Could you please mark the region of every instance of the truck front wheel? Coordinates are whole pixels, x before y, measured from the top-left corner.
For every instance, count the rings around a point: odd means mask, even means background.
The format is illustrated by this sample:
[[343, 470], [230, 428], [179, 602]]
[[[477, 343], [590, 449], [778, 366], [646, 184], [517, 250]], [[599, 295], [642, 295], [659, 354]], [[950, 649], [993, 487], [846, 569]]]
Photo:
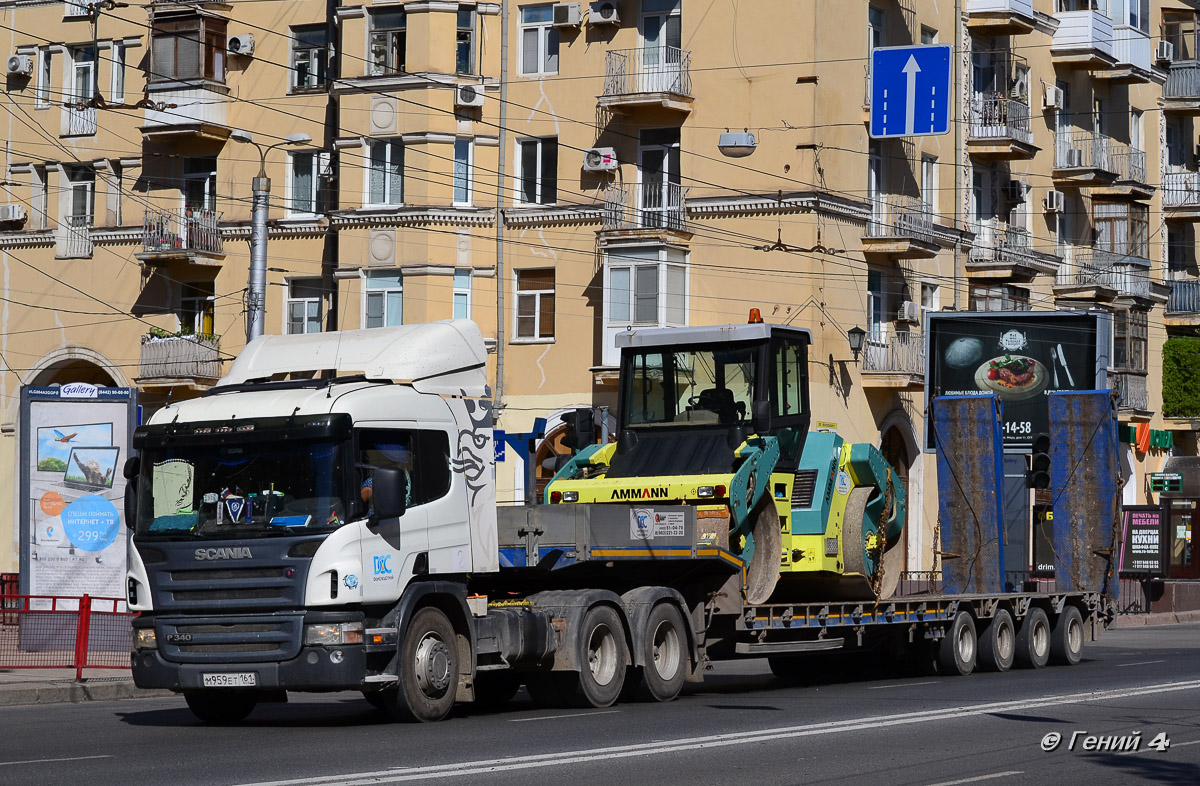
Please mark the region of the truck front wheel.
[[623, 626], [617, 613], [609, 606], [596, 606], [588, 611], [584, 618], [581, 632], [579, 653], [581, 669], [578, 676], [576, 703], [599, 708], [611, 706], [620, 695], [625, 679], [627, 660], [627, 650]]
[[185, 691], [184, 698], [189, 708], [196, 717], [205, 723], [221, 725], [238, 723], [248, 717], [257, 704], [257, 697], [252, 693], [223, 690], [202, 690], [200, 691]]
[[385, 707], [394, 719], [406, 722], [432, 722], [445, 719], [454, 705], [459, 670], [455, 634], [451, 624], [443, 612], [433, 607], [425, 607], [416, 612], [406, 628], [399, 658], [399, 687], [384, 694]]

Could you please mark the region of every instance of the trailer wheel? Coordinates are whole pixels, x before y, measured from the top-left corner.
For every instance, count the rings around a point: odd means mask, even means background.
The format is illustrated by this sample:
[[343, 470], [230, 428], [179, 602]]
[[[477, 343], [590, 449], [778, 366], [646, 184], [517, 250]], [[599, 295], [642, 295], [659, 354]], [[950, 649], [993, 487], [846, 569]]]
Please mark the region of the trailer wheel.
[[1081, 661], [1084, 644], [1084, 628], [1081, 614], [1075, 606], [1067, 606], [1055, 621], [1051, 638], [1051, 658], [1054, 663], [1062, 665], [1076, 665]]
[[199, 691], [184, 691], [184, 698], [191, 712], [203, 722], [216, 725], [238, 724], [251, 714], [257, 703], [257, 696], [253, 693], [219, 690], [203, 690]]
[[979, 650], [978, 661], [981, 668], [988, 671], [1006, 672], [1011, 668], [1015, 659], [1016, 635], [1011, 615], [1006, 609], [999, 609], [991, 620], [987, 621], [979, 635]]
[[1016, 643], [1016, 663], [1026, 668], [1042, 668], [1048, 663], [1051, 646], [1051, 631], [1046, 613], [1042, 608], [1030, 608], [1018, 631]]
[[386, 692], [384, 699], [386, 708], [395, 720], [429, 722], [442, 720], [448, 715], [454, 704], [458, 677], [458, 660], [454, 630], [446, 615], [436, 607], [425, 607], [416, 612], [407, 626], [400, 652], [398, 688]]
[[516, 674], [509, 671], [476, 673], [474, 685], [474, 704], [478, 707], [485, 709], [499, 709], [508, 703], [518, 691], [521, 683]]
[[968, 611], [959, 611], [942, 638], [939, 648], [939, 660], [944, 673], [952, 675], [956, 674], [965, 676], [970, 674], [975, 668], [977, 656], [977, 640], [974, 620]]
[[579, 652], [581, 669], [577, 678], [574, 704], [599, 708], [611, 706], [618, 698], [624, 684], [627, 661], [627, 651], [623, 626], [617, 612], [607, 606], [595, 606], [584, 617], [581, 629]]
[[661, 603], [653, 608], [647, 619], [643, 648], [643, 668], [638, 693], [640, 699], [664, 702], [677, 698], [687, 676], [688, 655], [686, 627], [678, 609], [670, 603]]

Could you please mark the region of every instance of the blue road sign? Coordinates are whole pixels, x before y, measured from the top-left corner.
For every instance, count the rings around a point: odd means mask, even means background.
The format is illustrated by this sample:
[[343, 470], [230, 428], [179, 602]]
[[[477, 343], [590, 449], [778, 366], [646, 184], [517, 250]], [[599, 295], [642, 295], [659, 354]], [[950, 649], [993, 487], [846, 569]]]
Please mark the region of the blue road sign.
[[506, 458], [506, 443], [505, 441], [506, 435], [504, 430], [493, 430], [494, 458], [494, 462], [504, 462]]
[[873, 49], [871, 60], [871, 101], [870, 134], [871, 138], [886, 138], [944, 134], [949, 132], [951, 99], [951, 47], [947, 45], [925, 45]]

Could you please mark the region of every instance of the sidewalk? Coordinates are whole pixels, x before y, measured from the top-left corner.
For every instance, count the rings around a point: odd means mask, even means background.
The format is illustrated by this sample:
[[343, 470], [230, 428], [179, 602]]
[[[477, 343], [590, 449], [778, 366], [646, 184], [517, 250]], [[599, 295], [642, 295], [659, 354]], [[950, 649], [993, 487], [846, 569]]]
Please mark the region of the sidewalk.
[[1126, 614], [1118, 615], [1112, 627], [1119, 628], [1144, 627], [1194, 623], [1200, 622], [1200, 610], [1192, 610], [1190, 611], [1170, 612], [1143, 614]]
[[164, 690], [143, 690], [136, 688], [128, 670], [104, 669], [84, 669], [84, 682], [76, 682], [73, 668], [17, 669], [0, 669], [0, 706], [65, 703], [89, 701], [105, 701], [170, 696], [175, 694]]

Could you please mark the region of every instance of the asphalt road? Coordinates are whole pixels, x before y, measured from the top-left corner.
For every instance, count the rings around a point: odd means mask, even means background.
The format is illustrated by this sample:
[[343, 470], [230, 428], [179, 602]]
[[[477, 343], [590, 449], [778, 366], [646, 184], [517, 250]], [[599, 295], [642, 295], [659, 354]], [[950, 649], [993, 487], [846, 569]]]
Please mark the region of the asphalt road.
[[[677, 701], [666, 705], [633, 704], [592, 711], [538, 709], [521, 693], [503, 713], [458, 711], [445, 723], [416, 726], [392, 724], [355, 694], [292, 697], [290, 703], [260, 705], [242, 727], [202, 727], [178, 698], [6, 708], [0, 712], [0, 784], [274, 784], [292, 786], [449, 781], [466, 784], [788, 784], [810, 783], [927, 784], [1052, 784], [1197, 783], [1200, 777], [1200, 625], [1115, 630], [1087, 648], [1081, 665], [965, 677], [864, 678], [788, 687], [772, 677], [763, 660], [720, 665]], [[1088, 736], [1130, 735], [1140, 731], [1137, 749], [1086, 750]], [[1044, 736], [1062, 735], [1055, 751], [1042, 750]], [[1170, 742], [1164, 751], [1149, 746], [1160, 733]]]

